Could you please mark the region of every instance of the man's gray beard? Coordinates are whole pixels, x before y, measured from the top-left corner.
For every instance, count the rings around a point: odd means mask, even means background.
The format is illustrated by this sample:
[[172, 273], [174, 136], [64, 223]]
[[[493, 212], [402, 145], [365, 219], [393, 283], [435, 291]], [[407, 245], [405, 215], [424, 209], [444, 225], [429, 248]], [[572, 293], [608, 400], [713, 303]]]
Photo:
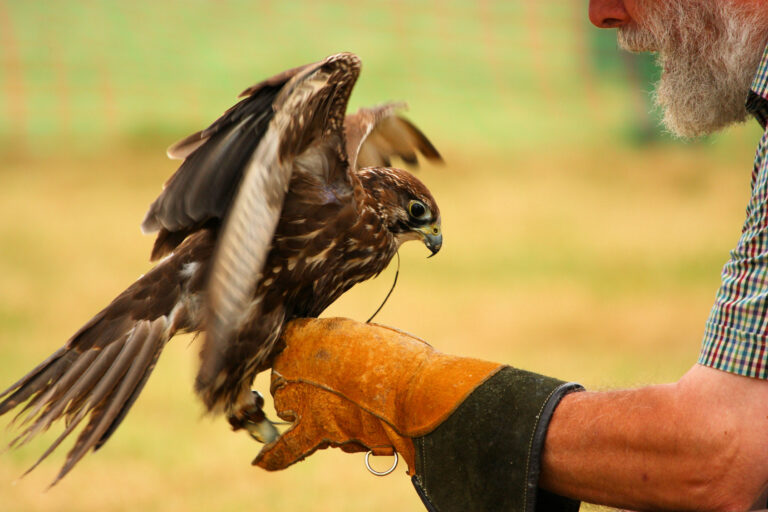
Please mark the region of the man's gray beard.
[[748, 115], [744, 105], [753, 76], [759, 64], [766, 38], [766, 16], [748, 12], [741, 6], [729, 1], [717, 0], [668, 0], [661, 2], [644, 0], [639, 2], [647, 17], [638, 23], [622, 27], [618, 30], [618, 41], [621, 48], [633, 52], [656, 51], [663, 74], [655, 89], [655, 103], [662, 108], [664, 125], [673, 133], [682, 137], [693, 137], [714, 132], [731, 124], [744, 121]]

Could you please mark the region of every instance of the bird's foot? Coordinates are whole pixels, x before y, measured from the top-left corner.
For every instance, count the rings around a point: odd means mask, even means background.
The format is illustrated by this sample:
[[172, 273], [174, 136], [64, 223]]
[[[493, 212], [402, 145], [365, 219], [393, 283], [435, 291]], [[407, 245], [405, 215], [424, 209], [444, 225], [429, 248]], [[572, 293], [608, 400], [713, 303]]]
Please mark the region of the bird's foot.
[[228, 420], [234, 431], [242, 429], [247, 430], [251, 437], [260, 442], [267, 444], [273, 441], [279, 437], [279, 433], [275, 426], [275, 423], [268, 419], [263, 411], [264, 397], [257, 391], [251, 390], [251, 402], [228, 415]]

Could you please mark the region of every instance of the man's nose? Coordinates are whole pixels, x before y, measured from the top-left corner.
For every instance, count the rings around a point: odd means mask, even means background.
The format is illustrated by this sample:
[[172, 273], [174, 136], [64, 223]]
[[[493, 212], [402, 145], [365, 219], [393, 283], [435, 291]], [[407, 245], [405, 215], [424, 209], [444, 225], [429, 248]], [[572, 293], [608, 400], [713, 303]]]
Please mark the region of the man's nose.
[[589, 9], [589, 17], [591, 22], [599, 28], [617, 28], [627, 24], [632, 20], [625, 7], [623, 0], [590, 0]]

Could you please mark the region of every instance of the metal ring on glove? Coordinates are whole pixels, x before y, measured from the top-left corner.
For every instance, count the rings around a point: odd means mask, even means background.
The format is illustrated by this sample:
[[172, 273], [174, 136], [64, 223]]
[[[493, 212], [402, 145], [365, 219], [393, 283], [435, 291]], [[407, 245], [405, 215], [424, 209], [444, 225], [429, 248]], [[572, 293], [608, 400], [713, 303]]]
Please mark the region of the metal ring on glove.
[[394, 462], [392, 466], [387, 470], [382, 472], [374, 470], [371, 466], [369, 462], [369, 458], [373, 452], [369, 450], [365, 456], [365, 465], [369, 472], [376, 476], [385, 476], [393, 472], [396, 468], [398, 464], [398, 456], [397, 451], [393, 452], [394, 458]]

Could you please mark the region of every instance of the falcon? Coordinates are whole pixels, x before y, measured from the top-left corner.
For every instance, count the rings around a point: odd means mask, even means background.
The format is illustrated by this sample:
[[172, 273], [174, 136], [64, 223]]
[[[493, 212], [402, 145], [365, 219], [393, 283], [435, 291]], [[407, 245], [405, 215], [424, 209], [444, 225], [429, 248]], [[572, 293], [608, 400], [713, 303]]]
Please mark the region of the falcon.
[[388, 104], [345, 115], [349, 96], [361, 70], [359, 58], [343, 52], [316, 63], [285, 71], [243, 91], [243, 98], [207, 128], [169, 147], [168, 156], [183, 160], [145, 216], [141, 230], [157, 233], [150, 260], [159, 262], [84, 325], [57, 351], [1, 394], [0, 415], [24, 404], [14, 421], [20, 432], [10, 445], [19, 447], [63, 417], [65, 429], [32, 467], [31, 471], [80, 425], [84, 425], [52, 485], [61, 480], [88, 451], [100, 448], [117, 428], [146, 383], [166, 342], [178, 332], [204, 332], [195, 390], [209, 412], [226, 415], [234, 428], [246, 428], [255, 438], [270, 441], [277, 433], [261, 412], [262, 398], [250, 389], [255, 375], [269, 367], [287, 321], [299, 317], [316, 317], [350, 287], [381, 272], [406, 240], [421, 240], [433, 254], [442, 247], [439, 207], [426, 187], [410, 173], [390, 166], [393, 156], [415, 165], [418, 153], [437, 162], [442, 157], [422, 132], [398, 113], [403, 104]]

